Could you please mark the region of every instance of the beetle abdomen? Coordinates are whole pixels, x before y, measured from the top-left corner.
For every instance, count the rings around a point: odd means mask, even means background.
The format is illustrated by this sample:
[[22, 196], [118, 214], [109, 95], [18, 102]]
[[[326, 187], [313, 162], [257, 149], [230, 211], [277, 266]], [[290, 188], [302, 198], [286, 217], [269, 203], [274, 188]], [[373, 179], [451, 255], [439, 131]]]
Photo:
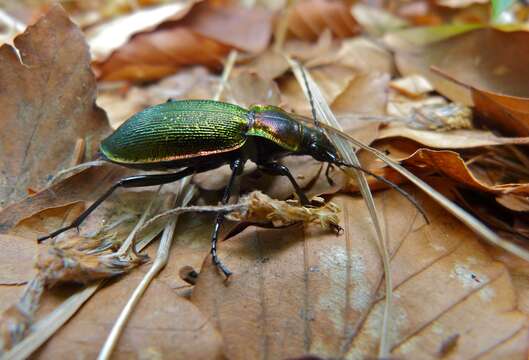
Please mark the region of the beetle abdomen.
[[112, 134], [101, 143], [101, 151], [105, 157], [114, 162], [126, 164], [144, 164], [169, 161], [202, 156], [235, 150], [243, 145], [246, 139], [245, 134], [248, 128], [247, 110], [231, 104], [207, 100], [184, 100], [182, 101], [173, 101], [147, 108], [131, 117]]

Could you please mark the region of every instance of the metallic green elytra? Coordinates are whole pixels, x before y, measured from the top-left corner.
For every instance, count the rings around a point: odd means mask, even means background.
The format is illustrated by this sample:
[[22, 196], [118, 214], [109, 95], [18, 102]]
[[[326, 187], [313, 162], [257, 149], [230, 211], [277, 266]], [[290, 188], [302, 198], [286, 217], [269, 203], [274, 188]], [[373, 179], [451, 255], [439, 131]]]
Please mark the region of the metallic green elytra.
[[327, 153], [335, 154], [334, 148], [322, 132], [307, 126], [295, 120], [291, 115], [280, 108], [272, 106], [255, 105], [248, 110], [233, 104], [209, 100], [181, 100], [168, 102], [150, 107], [134, 115], [123, 124], [110, 136], [101, 142], [101, 152], [106, 159], [122, 165], [146, 169], [163, 168], [175, 168], [180, 166], [186, 166], [197, 158], [217, 158], [226, 153], [241, 151], [245, 147], [246, 157], [258, 163], [262, 162], [261, 158], [272, 159], [274, 155], [295, 154], [308, 154], [322, 161], [327, 161]]
[[101, 142], [101, 152], [108, 160], [122, 164], [143, 164], [172, 161], [187, 158], [197, 157], [234, 150], [242, 146], [246, 140], [244, 135], [248, 129], [247, 110], [232, 104], [206, 100], [191, 100], [189, 101], [171, 101], [147, 108], [131, 117], [110, 136]]

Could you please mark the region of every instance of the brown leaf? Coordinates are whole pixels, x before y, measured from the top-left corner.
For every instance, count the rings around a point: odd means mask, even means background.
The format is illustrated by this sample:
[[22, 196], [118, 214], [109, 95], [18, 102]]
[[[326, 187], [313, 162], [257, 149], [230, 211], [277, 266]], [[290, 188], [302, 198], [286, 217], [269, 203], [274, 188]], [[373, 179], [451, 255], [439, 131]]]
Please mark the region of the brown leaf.
[[297, 37], [306, 40], [315, 40], [324, 29], [329, 28], [336, 37], [348, 37], [357, 34], [360, 29], [356, 22], [350, 13], [347, 5], [340, 1], [310, 0], [296, 3], [290, 10], [288, 17], [288, 30]]
[[411, 75], [405, 77], [399, 78], [391, 81], [389, 85], [390, 87], [411, 98], [420, 98], [430, 92], [434, 90], [432, 86], [427, 79], [422, 76], [418, 75]]
[[[222, 355], [222, 339], [206, 317], [190, 302], [176, 295], [170, 287], [155, 279], [133, 313], [113, 355], [117, 358], [148, 358], [165, 356], [176, 359], [220, 359]], [[39, 358], [62, 358], [74, 353], [87, 358], [95, 358], [115, 321], [131, 293], [131, 289], [141, 281], [140, 272], [136, 271], [102, 289], [64, 326], [35, 354]]]
[[[63, 206], [81, 201], [87, 201], [94, 200], [109, 188], [114, 182], [123, 177], [127, 170], [123, 168], [111, 165], [105, 165], [87, 169], [45, 189], [34, 195], [26, 198], [5, 208], [0, 211], [0, 233], [5, 234], [20, 221], [46, 209]], [[47, 233], [42, 233], [38, 235], [44, 235]]]
[[503, 131], [508, 134], [520, 136], [529, 136], [529, 95], [517, 96], [512, 96], [508, 94], [493, 92], [483, 89], [472, 87], [472, 97], [475, 107], [485, 124]]
[[62, 168], [68, 167], [78, 138], [86, 139], [90, 149], [89, 158], [95, 154], [97, 143], [103, 134], [109, 131], [104, 112], [95, 105], [95, 80], [90, 68], [88, 49], [81, 32], [69, 19], [60, 6], [56, 6], [36, 24], [28, 28], [26, 32], [15, 39], [15, 45], [20, 55], [20, 59], [15, 49], [8, 45], [3, 45], [0, 49], [0, 60], [2, 64], [0, 71], [0, 106], [3, 111], [3, 130], [0, 134], [0, 165], [3, 181], [0, 192], [1, 205], [6, 205], [24, 197], [28, 187], [38, 188], [44, 185], [48, 177]]
[[[414, 168], [423, 172], [436, 172], [444, 175], [452, 180], [458, 185], [493, 194], [506, 194], [527, 195], [529, 192], [529, 184], [525, 183], [516, 183], [494, 184], [485, 183], [481, 177], [479, 178], [469, 169], [459, 154], [453, 151], [443, 150], [433, 150], [422, 148], [401, 160], [403, 165]], [[389, 170], [382, 175], [391, 177], [395, 176], [393, 170]]]
[[[191, 300], [212, 320], [223, 335], [225, 355], [231, 359], [254, 358], [266, 353], [283, 358], [295, 358], [309, 353], [325, 358], [364, 358], [376, 355], [383, 309], [382, 267], [370, 227], [365, 225], [368, 214], [361, 199], [342, 196], [333, 199], [342, 206], [345, 233], [340, 237], [312, 227], [283, 230], [259, 230], [251, 228], [220, 246], [220, 255], [235, 273], [225, 284], [209, 257], [205, 261]], [[389, 248], [392, 254], [392, 270], [394, 275], [393, 316], [391, 329], [392, 355], [409, 358], [437, 358], [442, 345], [456, 333], [460, 336], [450, 355], [464, 358], [511, 351], [521, 354], [527, 352], [527, 343], [521, 345], [519, 337], [527, 334], [524, 325], [528, 317], [516, 310], [516, 298], [509, 275], [504, 266], [491, 260], [473, 234], [425, 197], [419, 196], [427, 208], [432, 225], [422, 225], [415, 209], [393, 191], [376, 194], [377, 205], [383, 212], [389, 234]]]
[[[451, 29], [446, 26], [419, 31], [413, 36], [405, 32], [400, 38], [398, 33], [388, 38], [389, 42], [397, 52], [396, 63], [403, 74], [419, 73], [429, 78], [437, 90], [454, 101], [458, 101], [473, 105], [488, 125], [518, 136], [527, 136], [529, 132], [529, 111], [528, 113], [529, 92], [526, 85], [529, 80], [529, 73], [524, 54], [528, 52], [529, 36], [528, 31], [504, 31], [492, 28], [484, 28], [472, 30], [472, 26], [454, 25]], [[430, 66], [434, 66], [457, 81], [457, 85], [430, 72]], [[426, 40], [426, 45], [413, 48], [409, 46], [418, 40], [419, 35], [431, 36], [433, 41]], [[454, 33], [459, 35], [448, 37], [446, 36]]]
[[194, 33], [186, 28], [178, 27], [162, 29], [151, 33], [138, 34], [125, 45], [114, 52], [105, 62], [95, 65], [100, 79], [110, 81], [122, 80], [139, 81], [157, 80], [175, 72], [182, 66], [197, 64], [219, 69], [222, 59], [229, 51], [229, 47]]
[[495, 200], [503, 206], [514, 211], [525, 212], [529, 211], [529, 202], [527, 196], [521, 196], [510, 194], [504, 194], [497, 197]]
[[153, 32], [140, 33], [135, 36], [127, 43], [116, 50], [105, 61], [95, 64], [100, 78], [104, 80], [137, 80], [141, 81], [156, 80], [175, 72], [182, 66], [191, 65], [203, 65], [217, 69], [221, 67], [222, 60], [232, 47], [245, 51], [256, 52], [264, 50], [267, 45], [271, 35], [271, 14], [267, 11], [255, 9], [247, 9], [240, 7], [219, 7], [207, 2], [195, 5], [184, 19], [175, 23], [171, 23]]
[[36, 255], [37, 245], [35, 240], [9, 235], [0, 235], [0, 262], [2, 265], [2, 270], [0, 273], [0, 285], [13, 285], [25, 283], [35, 275], [34, 264], [34, 259]]
[[[311, 69], [310, 74], [319, 85], [326, 100], [331, 103], [341, 94], [346, 90], [349, 85], [355, 78], [357, 74], [352, 69], [338, 65], [327, 65]], [[279, 83], [282, 97], [285, 103], [288, 107], [296, 112], [310, 116], [311, 112], [310, 105], [306, 100], [301, 87], [294, 76], [291, 75], [282, 79]]]
[[122, 46], [134, 35], [141, 32], [151, 31], [163, 22], [178, 20], [187, 14], [195, 3], [193, 0], [167, 4], [146, 8], [140, 9], [131, 13], [113, 19], [100, 25], [89, 28], [86, 33], [93, 61], [102, 61], [108, 57], [113, 51]]
[[393, 74], [395, 72], [392, 55], [387, 49], [372, 40], [361, 36], [348, 39], [341, 40], [338, 50], [334, 47], [330, 48], [326, 51], [319, 51], [312, 58], [307, 61], [306, 66], [311, 67], [322, 65], [338, 65], [347, 67], [357, 72], [366, 73], [376, 72]]
[[521, 145], [529, 143], [529, 137], [514, 138], [495, 136], [492, 132], [479, 130], [464, 130], [442, 131], [443, 132], [424, 130], [419, 130], [410, 128], [402, 124], [392, 123], [380, 130], [378, 138], [381, 139], [398, 137], [402, 137], [413, 140], [424, 145], [435, 148], [458, 149], [515, 144]]
[[408, 25], [406, 21], [381, 8], [366, 5], [359, 3], [351, 7], [351, 12], [357, 22], [361, 25], [365, 32], [366, 32], [372, 36], [380, 36], [387, 32], [395, 31]]
[[182, 20], [180, 25], [188, 28], [192, 31], [203, 36], [246, 52], [254, 53], [258, 53], [265, 50], [268, 45], [272, 31], [272, 13], [262, 8], [246, 8], [241, 6], [227, 5], [216, 5], [211, 1], [207, 1], [197, 4], [188, 15]]
[[385, 114], [387, 99], [387, 89], [390, 78], [389, 74], [383, 73], [368, 73], [366, 74], [360, 74], [353, 79], [348, 85], [346, 89], [332, 102], [332, 108], [337, 114], [352, 113], [368, 114], [371, 115]]

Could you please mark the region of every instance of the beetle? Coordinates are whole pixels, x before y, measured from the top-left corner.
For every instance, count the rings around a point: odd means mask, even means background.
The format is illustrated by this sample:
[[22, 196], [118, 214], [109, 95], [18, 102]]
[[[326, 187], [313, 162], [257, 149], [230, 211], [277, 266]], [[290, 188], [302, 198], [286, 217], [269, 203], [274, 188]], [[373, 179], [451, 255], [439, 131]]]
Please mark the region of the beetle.
[[[149, 107], [131, 117], [109, 136], [101, 142], [100, 151], [103, 159], [122, 166], [144, 170], [180, 170], [170, 173], [138, 175], [124, 178], [114, 184], [77, 218], [71, 224], [38, 239], [39, 242], [54, 237], [67, 230], [78, 227], [90, 213], [118, 188], [142, 187], [170, 183], [191, 175], [215, 169], [227, 163], [231, 169], [231, 175], [220, 202], [225, 205], [230, 198], [235, 178], [242, 173], [245, 163], [250, 160], [267, 173], [288, 177], [302, 206], [309, 206], [310, 202], [287, 167], [277, 161], [286, 155], [310, 155], [316, 160], [330, 164], [353, 167], [372, 175], [399, 191], [410, 199], [410, 195], [393, 183], [362, 168], [346, 163], [341, 160], [335, 147], [321, 128], [298, 120], [298, 116], [275, 106], [253, 105], [248, 110], [233, 104], [211, 100], [170, 100], [165, 103]], [[217, 256], [217, 242], [220, 228], [224, 219], [224, 213], [218, 213], [215, 219], [211, 240], [211, 260], [227, 278], [232, 274]]]

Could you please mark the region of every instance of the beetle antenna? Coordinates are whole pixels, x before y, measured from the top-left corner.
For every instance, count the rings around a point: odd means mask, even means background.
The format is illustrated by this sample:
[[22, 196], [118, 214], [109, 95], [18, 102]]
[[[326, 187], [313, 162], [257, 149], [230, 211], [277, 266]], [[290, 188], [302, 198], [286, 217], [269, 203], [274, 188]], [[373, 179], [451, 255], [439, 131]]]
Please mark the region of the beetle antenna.
[[339, 161], [335, 163], [340, 166], [350, 167], [363, 172], [373, 177], [379, 181], [382, 182], [398, 192], [410, 202], [421, 214], [425, 220], [427, 224], [431, 224], [429, 220], [424, 209], [413, 196], [404, 190], [396, 184], [389, 180], [366, 169], [359, 166]]
[[317, 121], [316, 111], [315, 109], [313, 97], [308, 81], [304, 67], [298, 62], [298, 66], [301, 72], [305, 87], [307, 91], [308, 96], [310, 105], [311, 107], [312, 115], [314, 123], [317, 128], [322, 129], [318, 120]]

